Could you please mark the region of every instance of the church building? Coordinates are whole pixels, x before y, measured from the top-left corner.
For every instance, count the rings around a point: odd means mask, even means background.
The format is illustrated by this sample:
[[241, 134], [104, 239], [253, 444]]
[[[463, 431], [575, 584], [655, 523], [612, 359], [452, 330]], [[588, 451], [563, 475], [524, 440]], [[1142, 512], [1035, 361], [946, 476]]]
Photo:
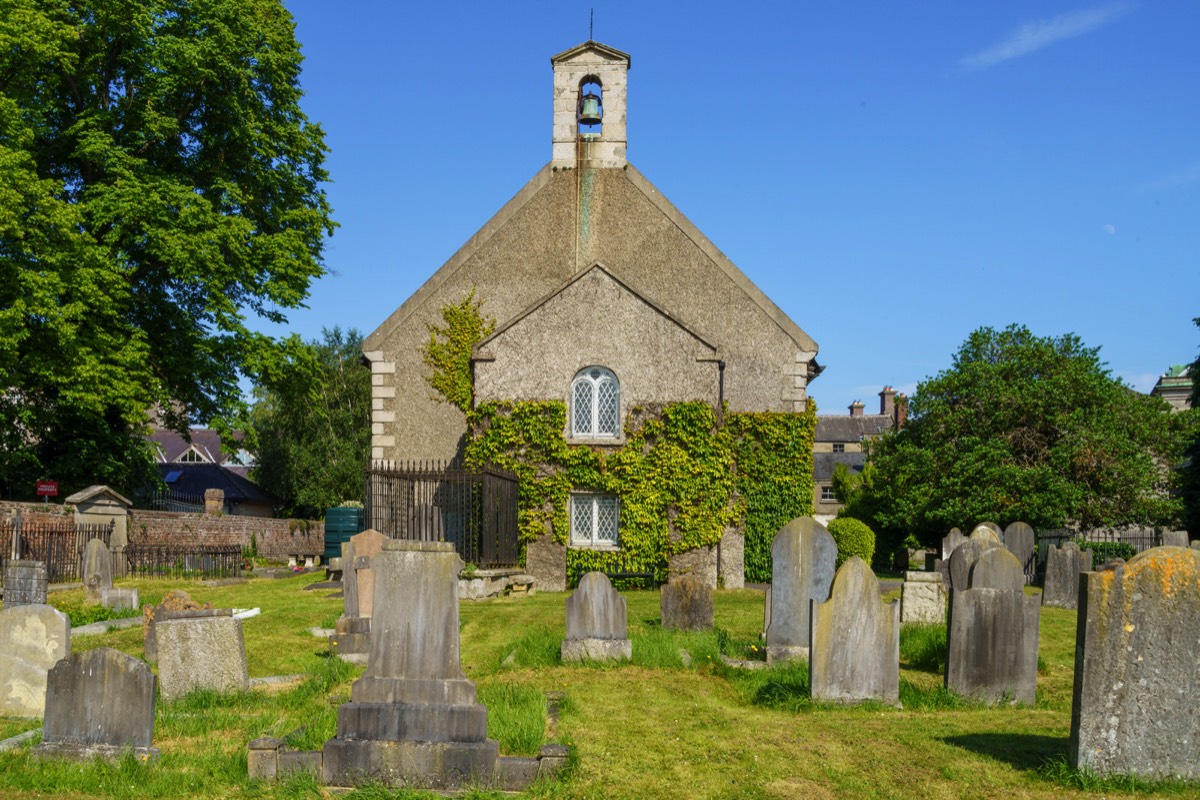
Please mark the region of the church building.
[[[363, 342], [373, 379], [372, 458], [376, 460], [448, 460], [461, 457], [470, 441], [465, 411], [432, 392], [423, 355], [431, 327], [443, 324], [442, 310], [472, 297], [495, 326], [472, 350], [473, 404], [556, 401], [566, 406], [561, 438], [568, 447], [586, 447], [602, 454], [627, 445], [630, 414], [683, 402], [706, 403], [722, 421], [728, 413], [802, 414], [808, 407], [807, 386], [819, 373], [816, 342], [764, 294], [627, 159], [628, 54], [591, 40], [551, 57], [553, 73], [551, 159], [534, 177]], [[547, 531], [545, 545], [569, 549], [622, 549], [623, 497], [598, 494], [590, 487], [571, 487], [570, 531]], [[715, 541], [707, 558], [729, 585], [740, 585], [742, 565], [719, 567]], [[811, 513], [811, 444], [809, 440], [805, 496]], [[736, 524], [726, 535], [741, 536]]]

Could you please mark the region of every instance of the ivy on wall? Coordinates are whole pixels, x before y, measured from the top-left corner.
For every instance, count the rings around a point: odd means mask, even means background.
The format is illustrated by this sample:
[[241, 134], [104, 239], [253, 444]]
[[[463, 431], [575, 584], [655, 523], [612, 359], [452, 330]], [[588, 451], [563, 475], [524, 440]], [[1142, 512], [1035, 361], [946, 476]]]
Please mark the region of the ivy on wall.
[[495, 321], [483, 317], [473, 291], [459, 304], [442, 308], [443, 326], [430, 325], [430, 339], [422, 350], [432, 388], [466, 413], [469, 427], [464, 460], [475, 467], [490, 464], [515, 472], [519, 478], [518, 525], [522, 544], [550, 532], [556, 542], [567, 545], [570, 535], [569, 500], [572, 490], [616, 494], [620, 503], [619, 550], [571, 548], [567, 551], [567, 578], [572, 585], [587, 571], [651, 573], [656, 584], [666, 580], [669, 556], [718, 543], [727, 527], [745, 526], [745, 579], [760, 582], [771, 578], [770, 544], [779, 528], [794, 517], [812, 513], [813, 442], [817, 412], [812, 402], [804, 413], [729, 413], [721, 423], [712, 405], [698, 401], [632, 408], [624, 422], [625, 441], [618, 445], [571, 444], [567, 438], [567, 405], [560, 400], [488, 402], [471, 409], [470, 355], [473, 346], [493, 330]]
[[791, 519], [813, 513], [813, 445], [816, 423], [816, 403], [810, 400], [806, 411], [799, 413], [739, 413], [727, 415], [725, 430], [732, 440], [737, 464], [737, 490], [745, 503], [745, 577], [748, 582], [769, 582], [771, 578], [771, 545], [779, 529]]

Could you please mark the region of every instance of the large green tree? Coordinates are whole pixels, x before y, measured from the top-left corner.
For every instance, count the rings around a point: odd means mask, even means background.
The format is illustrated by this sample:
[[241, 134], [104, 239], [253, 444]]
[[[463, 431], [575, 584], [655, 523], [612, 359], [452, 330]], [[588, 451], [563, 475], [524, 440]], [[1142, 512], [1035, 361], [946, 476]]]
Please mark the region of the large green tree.
[[258, 465], [251, 477], [281, 500], [285, 512], [294, 517], [319, 518], [325, 509], [349, 500], [362, 500], [370, 443], [370, 371], [361, 365], [362, 334], [353, 329], [344, 333], [337, 327], [323, 331], [321, 339], [305, 344], [295, 337], [284, 342], [289, 357], [266, 371], [256, 392], [257, 400], [251, 412], [250, 445], [256, 452]]
[[[1181, 486], [1181, 494], [1184, 506], [1184, 525], [1193, 539], [1200, 538], [1200, 425], [1197, 425], [1190, 438], [1180, 470]], [[1192, 380], [1192, 389], [1190, 400], [1193, 414], [1200, 414], [1200, 355], [1190, 364], [1189, 373]], [[1195, 318], [1194, 323], [1200, 328], [1200, 318]]]
[[292, 20], [279, 0], [0, 0], [0, 492], [11, 497], [27, 494], [37, 476], [57, 478], [69, 488], [96, 481], [132, 490], [149, 458], [140, 437], [155, 407], [173, 428], [228, 419], [241, 407], [240, 379], [281, 358], [274, 342], [249, 327], [254, 317], [283, 322], [286, 310], [302, 305], [311, 281], [322, 273], [322, 240], [333, 228], [324, 191], [324, 135], [300, 111], [300, 57]]
[[1114, 526], [1128, 524], [1177, 524], [1182, 503], [1171, 491], [1172, 467], [1178, 463], [1192, 415], [1171, 414], [1163, 400], [1137, 393], [1109, 374], [1096, 349], [1086, 347], [1076, 336], [1040, 337], [1015, 324], [1001, 331], [985, 327], [971, 334], [955, 355], [951, 367], [919, 385], [910, 403], [910, 414], [905, 428], [880, 440], [874, 450], [872, 479], [848, 488], [849, 512], [886, 531], [891, 541], [910, 535], [930, 544], [954, 526], [964, 529], [988, 518], [1003, 525], [1020, 519], [1038, 528]]

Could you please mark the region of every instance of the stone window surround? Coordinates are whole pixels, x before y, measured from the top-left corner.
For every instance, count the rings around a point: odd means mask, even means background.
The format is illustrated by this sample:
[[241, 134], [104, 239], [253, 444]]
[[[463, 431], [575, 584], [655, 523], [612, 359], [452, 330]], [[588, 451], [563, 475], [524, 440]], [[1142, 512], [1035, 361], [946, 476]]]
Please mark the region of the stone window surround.
[[[570, 536], [569, 545], [571, 549], [581, 549], [614, 551], [619, 550], [619, 536], [620, 502], [618, 496], [599, 492], [581, 492], [571, 492], [570, 498], [569, 511], [571, 517], [570, 524]], [[599, 522], [599, 501], [603, 499], [610, 499], [614, 508], [616, 523], [615, 539], [611, 541], [599, 538], [598, 526]], [[577, 500], [591, 499], [590, 507], [591, 517], [589, 523], [590, 535], [587, 540], [576, 538], [576, 521]]]
[[831, 485], [823, 485], [819, 487], [821, 492], [820, 497], [821, 502], [837, 502], [837, 499], [834, 493]]

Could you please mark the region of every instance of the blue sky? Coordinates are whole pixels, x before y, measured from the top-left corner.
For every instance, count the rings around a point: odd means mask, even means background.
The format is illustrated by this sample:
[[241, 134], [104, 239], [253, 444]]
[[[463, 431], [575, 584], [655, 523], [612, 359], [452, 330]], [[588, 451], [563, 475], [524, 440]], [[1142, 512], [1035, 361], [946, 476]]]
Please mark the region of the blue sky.
[[959, 344], [977, 327], [1022, 323], [1040, 335], [1077, 334], [1135, 388], [1147, 392], [1166, 367], [1195, 358], [1200, 337], [1191, 319], [1200, 315], [1200, 4], [1190, 0], [1143, 2], [859, 2], [842, 4], [661, 2], [414, 3], [287, 0], [304, 53], [305, 112], [326, 129], [332, 184], [327, 188], [340, 227], [327, 245], [328, 275], [313, 285], [308, 309], [292, 313], [288, 328], [310, 339], [334, 324], [372, 332], [551, 158], [551, 55], [588, 39], [588, 10], [595, 8], [594, 39], [630, 53], [628, 159], [819, 344], [825, 373], [809, 387], [822, 413], [842, 413], [857, 398], [873, 410], [885, 382], [911, 394], [918, 382], [946, 368]]

